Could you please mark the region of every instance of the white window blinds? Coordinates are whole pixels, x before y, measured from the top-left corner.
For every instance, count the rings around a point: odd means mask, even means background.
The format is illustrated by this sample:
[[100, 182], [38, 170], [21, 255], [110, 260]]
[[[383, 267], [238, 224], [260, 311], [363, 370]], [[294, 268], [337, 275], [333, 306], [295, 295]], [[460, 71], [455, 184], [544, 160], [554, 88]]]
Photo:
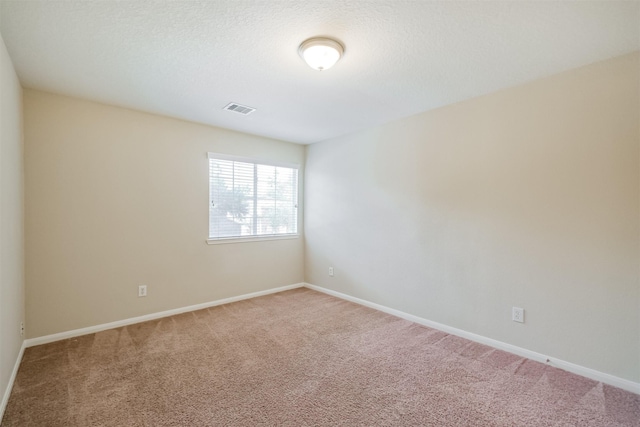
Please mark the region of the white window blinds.
[[269, 164], [250, 159], [213, 153], [209, 153], [210, 206], [209, 211], [209, 239], [224, 239], [261, 236], [276, 236], [297, 234], [298, 192], [298, 165], [283, 165]]

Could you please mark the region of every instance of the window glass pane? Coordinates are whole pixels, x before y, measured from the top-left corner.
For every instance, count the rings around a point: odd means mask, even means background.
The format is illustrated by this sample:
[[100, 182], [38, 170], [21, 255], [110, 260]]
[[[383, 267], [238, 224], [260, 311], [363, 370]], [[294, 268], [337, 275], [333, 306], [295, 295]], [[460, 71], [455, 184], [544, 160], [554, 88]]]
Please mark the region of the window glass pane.
[[210, 227], [209, 235], [210, 239], [250, 236], [289, 234], [297, 233], [297, 213], [298, 169], [238, 161], [210, 158]]

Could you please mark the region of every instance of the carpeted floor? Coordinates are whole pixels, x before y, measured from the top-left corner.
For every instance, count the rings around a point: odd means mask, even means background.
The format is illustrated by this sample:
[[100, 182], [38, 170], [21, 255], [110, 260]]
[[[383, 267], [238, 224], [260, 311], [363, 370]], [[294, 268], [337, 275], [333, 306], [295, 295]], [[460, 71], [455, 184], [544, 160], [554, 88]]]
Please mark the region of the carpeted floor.
[[1, 426], [434, 426], [640, 426], [640, 396], [413, 323], [377, 311], [303, 288], [26, 349]]

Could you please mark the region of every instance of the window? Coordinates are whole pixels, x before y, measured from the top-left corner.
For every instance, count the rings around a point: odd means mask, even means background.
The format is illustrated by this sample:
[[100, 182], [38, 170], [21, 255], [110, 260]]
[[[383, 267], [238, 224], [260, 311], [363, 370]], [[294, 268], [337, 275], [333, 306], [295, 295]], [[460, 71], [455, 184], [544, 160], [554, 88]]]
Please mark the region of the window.
[[275, 163], [213, 153], [209, 153], [209, 181], [210, 189], [209, 218], [209, 243], [222, 243], [231, 241], [259, 239], [297, 237], [298, 199], [298, 166], [293, 164]]

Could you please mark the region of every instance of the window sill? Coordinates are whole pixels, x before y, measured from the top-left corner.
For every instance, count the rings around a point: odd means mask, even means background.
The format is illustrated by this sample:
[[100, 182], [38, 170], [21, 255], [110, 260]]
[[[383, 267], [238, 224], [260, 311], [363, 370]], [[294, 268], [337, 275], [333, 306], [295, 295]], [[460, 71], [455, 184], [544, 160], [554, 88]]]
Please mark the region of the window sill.
[[264, 241], [275, 240], [295, 239], [299, 238], [299, 234], [287, 234], [285, 235], [276, 235], [254, 236], [231, 238], [207, 239], [207, 244], [212, 245], [223, 244]]

